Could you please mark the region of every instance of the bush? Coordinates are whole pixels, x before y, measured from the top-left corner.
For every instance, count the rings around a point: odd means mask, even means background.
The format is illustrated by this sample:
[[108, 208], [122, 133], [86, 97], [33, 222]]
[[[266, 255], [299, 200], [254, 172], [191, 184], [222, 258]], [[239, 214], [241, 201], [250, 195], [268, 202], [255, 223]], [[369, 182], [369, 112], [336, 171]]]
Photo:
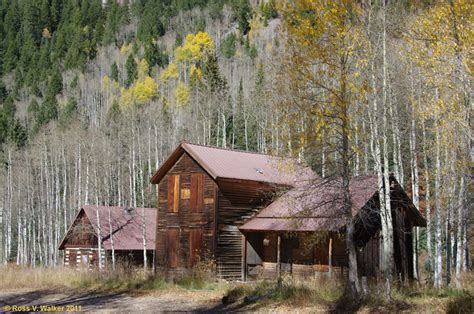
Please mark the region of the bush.
[[222, 40], [221, 47], [221, 51], [224, 57], [228, 58], [229, 59], [235, 56], [236, 50], [236, 42], [237, 38], [235, 34], [231, 33]]

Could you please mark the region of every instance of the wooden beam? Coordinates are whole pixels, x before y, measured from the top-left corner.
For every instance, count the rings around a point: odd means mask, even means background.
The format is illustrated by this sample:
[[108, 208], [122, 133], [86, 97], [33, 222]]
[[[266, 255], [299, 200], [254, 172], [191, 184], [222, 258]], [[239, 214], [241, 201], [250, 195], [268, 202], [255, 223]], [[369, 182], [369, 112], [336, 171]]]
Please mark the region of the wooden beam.
[[242, 235], [242, 271], [241, 269], [242, 275], [242, 281], [246, 282], [247, 272], [247, 241], [245, 235]]
[[329, 240], [329, 246], [328, 253], [329, 251], [328, 259], [329, 271], [329, 275], [331, 278], [332, 274], [332, 237], [330, 237]]
[[281, 249], [280, 251], [281, 243], [281, 237], [279, 234], [277, 237], [277, 275], [279, 279], [281, 276]]

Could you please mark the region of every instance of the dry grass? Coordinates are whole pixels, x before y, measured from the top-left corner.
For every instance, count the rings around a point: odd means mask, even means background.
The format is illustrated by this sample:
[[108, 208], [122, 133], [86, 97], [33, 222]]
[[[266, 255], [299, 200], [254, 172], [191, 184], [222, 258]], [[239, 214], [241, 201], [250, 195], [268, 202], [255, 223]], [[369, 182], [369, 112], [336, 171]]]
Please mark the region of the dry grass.
[[52, 288], [50, 289], [66, 287], [70, 288], [75, 286], [86, 278], [94, 276], [93, 275], [85, 272], [73, 271], [70, 269], [59, 267], [53, 268], [37, 267], [35, 268], [27, 267], [5, 266], [0, 268], [0, 289], [22, 289], [26, 288], [37, 289]]
[[120, 268], [113, 272], [77, 271], [64, 267], [48, 268], [43, 267], [31, 268], [9, 266], [0, 268], [0, 290], [13, 289], [24, 289], [37, 290], [42, 289], [57, 290], [65, 288], [87, 290], [115, 290], [161, 293], [169, 292], [173, 294], [185, 295], [205, 301], [210, 299], [217, 300], [225, 295], [231, 304], [242, 303], [249, 310], [265, 307], [288, 310], [293, 309], [304, 312], [311, 306], [319, 306], [324, 310], [374, 312], [395, 312], [399, 311], [418, 312], [474, 313], [474, 273], [467, 273], [463, 279], [463, 289], [444, 288], [434, 289], [427, 285], [394, 288], [391, 300], [385, 300], [381, 288], [371, 284], [369, 297], [361, 302], [354, 302], [345, 297], [343, 284], [322, 278], [309, 278], [301, 279], [284, 276], [281, 281], [263, 281], [243, 283], [230, 283], [215, 280], [206, 268], [198, 268], [189, 275], [166, 281], [163, 276], [151, 276], [143, 271]]
[[73, 269], [64, 267], [56, 267], [52, 268], [44, 267], [19, 267], [10, 265], [5, 267], [0, 267], [0, 290], [5, 289], [56, 289], [65, 288], [84, 289], [107, 290], [155, 290], [174, 289], [197, 290], [220, 290], [225, 291], [227, 284], [211, 280], [204, 275], [197, 272], [171, 280], [165, 280], [163, 276], [154, 276], [141, 270], [131, 270], [127, 268], [119, 267], [114, 271], [106, 270], [101, 272], [95, 271], [77, 271]]
[[309, 278], [304, 280], [300, 278], [294, 278], [290, 276], [284, 276], [279, 282], [271, 281], [261, 281], [250, 283], [237, 285], [230, 288], [227, 294], [227, 298], [231, 303], [238, 299], [248, 302], [257, 301], [263, 305], [267, 305], [271, 303], [277, 303], [283, 305], [303, 306], [312, 305], [328, 305], [333, 304], [342, 298], [344, 291], [344, 286], [335, 281], [331, 281], [324, 278]]

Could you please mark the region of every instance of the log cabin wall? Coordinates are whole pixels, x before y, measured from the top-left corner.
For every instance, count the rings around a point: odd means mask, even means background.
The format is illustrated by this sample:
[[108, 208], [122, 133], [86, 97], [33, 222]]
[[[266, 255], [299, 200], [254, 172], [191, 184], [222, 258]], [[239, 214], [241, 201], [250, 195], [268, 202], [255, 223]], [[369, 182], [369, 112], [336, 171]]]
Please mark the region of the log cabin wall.
[[185, 152], [161, 181], [158, 186], [156, 253], [156, 259], [157, 267], [169, 273], [181, 273], [194, 266], [199, 260], [212, 258], [215, 253], [215, 242], [214, 238], [215, 230], [214, 218], [215, 212], [217, 187], [214, 180]]
[[[77, 269], [92, 269], [98, 265], [98, 241], [90, 221], [84, 211], [81, 211], [78, 216], [73, 225], [70, 232], [65, 240], [64, 265], [70, 267]], [[104, 253], [102, 250], [102, 257], [104, 260]]]
[[[88, 247], [84, 246], [82, 247], [66, 246], [64, 256], [64, 265], [68, 267], [74, 268], [78, 270], [86, 269], [91, 270], [98, 267], [99, 256], [98, 247]], [[106, 251], [102, 250], [100, 255], [104, 263], [105, 260], [105, 252]]]

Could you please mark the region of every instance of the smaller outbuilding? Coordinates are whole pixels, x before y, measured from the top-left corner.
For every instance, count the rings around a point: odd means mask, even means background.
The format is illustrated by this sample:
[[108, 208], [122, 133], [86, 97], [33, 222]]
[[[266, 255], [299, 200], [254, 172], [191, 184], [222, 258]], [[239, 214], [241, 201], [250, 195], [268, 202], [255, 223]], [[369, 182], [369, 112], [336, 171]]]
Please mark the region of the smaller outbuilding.
[[[157, 212], [156, 208], [140, 208], [97, 206], [87, 205], [80, 209], [60, 244], [59, 249], [64, 251], [64, 265], [77, 268], [86, 268], [91, 269], [99, 265], [99, 258], [102, 259], [102, 265], [111, 260], [113, 251], [117, 263], [132, 265], [144, 265], [144, 251], [146, 247], [146, 254], [149, 266], [153, 263], [155, 245]], [[99, 252], [99, 237], [101, 242], [101, 252]]]

